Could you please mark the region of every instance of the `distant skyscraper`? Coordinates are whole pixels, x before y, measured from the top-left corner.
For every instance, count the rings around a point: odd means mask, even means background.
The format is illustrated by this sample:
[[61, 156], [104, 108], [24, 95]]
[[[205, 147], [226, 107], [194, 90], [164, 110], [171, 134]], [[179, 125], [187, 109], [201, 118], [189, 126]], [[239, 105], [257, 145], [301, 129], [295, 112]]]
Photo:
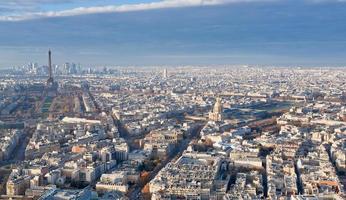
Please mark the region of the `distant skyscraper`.
[[63, 70], [64, 72], [62, 73], [66, 75], [70, 73], [70, 62], [69, 64], [68, 62], [64, 64], [64, 68]]
[[163, 77], [166, 78], [168, 78], [168, 74], [167, 69], [164, 69], [163, 73]]
[[49, 56], [48, 61], [49, 79], [48, 77], [47, 81], [47, 85], [53, 85], [54, 81], [52, 71], [52, 67], [51, 54], [51, 50], [49, 50], [48, 55]]

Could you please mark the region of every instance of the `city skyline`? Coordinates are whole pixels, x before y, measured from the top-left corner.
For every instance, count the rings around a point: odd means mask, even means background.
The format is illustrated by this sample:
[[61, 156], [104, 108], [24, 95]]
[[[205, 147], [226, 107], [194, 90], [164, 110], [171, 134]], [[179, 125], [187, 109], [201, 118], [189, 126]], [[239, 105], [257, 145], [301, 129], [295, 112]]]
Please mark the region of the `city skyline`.
[[90, 0], [0, 0], [0, 200], [171, 200], [339, 200], [346, 199], [346, 81], [346, 0]]
[[6, 200], [15, 198], [55, 200], [66, 199], [88, 200], [97, 199], [103, 200], [110, 199], [128, 200], [137, 199], [149, 200], [188, 199], [266, 199], [270, 200], [283, 199], [345, 199], [346, 179], [346, 116], [345, 69], [339, 68], [242, 67], [234, 68], [226, 66], [212, 69], [205, 67], [186, 66], [175, 69], [160, 67], [122, 67], [85, 70], [72, 63], [54, 67], [54, 76], [50, 68], [50, 60], [55, 60], [54, 51], [46, 53], [48, 66], [29, 65], [4, 71], [0, 79], [0, 199]]
[[[220, 65], [224, 64], [302, 66], [345, 66], [345, 56], [346, 50], [344, 37], [346, 29], [343, 25], [346, 14], [346, 5], [344, 1], [337, 0], [323, 1], [294, 1], [276, 0], [272, 1], [260, 0], [251, 1], [203, 0], [181, 1], [177, 0], [159, 1], [112, 1], [108, 0], [92, 1], [46, 1], [32, 0], [25, 3], [18, 2], [8, 3], [0, 3], [0, 53], [0, 68], [9, 68], [13, 66], [21, 66], [31, 62], [45, 63], [46, 59], [43, 55], [50, 47], [55, 53], [54, 64], [61, 64], [67, 62], [76, 62], [88, 67], [99, 66], [134, 65], [140, 66], [155, 65]], [[75, 9], [83, 6], [86, 9]]]

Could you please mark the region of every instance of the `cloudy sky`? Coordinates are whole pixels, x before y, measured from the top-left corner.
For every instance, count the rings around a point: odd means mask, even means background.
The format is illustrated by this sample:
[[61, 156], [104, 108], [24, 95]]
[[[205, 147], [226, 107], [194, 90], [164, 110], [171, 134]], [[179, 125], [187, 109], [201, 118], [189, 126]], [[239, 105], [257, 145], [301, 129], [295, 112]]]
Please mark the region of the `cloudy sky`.
[[46, 61], [46, 53], [49, 48], [53, 49], [54, 63], [75, 62], [88, 66], [101, 65], [135, 65], [236, 64], [291, 65], [346, 66], [346, 0], [155, 0], [133, 0], [129, 1], [121, 0], [0, 0], [0, 67], [20, 66], [29, 62], [37, 62], [44, 65]]

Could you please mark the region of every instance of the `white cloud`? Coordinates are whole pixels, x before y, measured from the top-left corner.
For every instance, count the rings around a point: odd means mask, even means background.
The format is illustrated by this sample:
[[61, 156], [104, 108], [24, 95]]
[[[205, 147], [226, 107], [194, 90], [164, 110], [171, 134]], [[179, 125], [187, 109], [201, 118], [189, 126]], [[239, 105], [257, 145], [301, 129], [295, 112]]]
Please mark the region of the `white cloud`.
[[158, 2], [144, 3], [133, 4], [115, 5], [104, 6], [94, 7], [80, 7], [72, 9], [59, 11], [35, 12], [26, 13], [18, 15], [14, 15], [0, 16], [0, 21], [18, 21], [34, 19], [40, 18], [55, 17], [60, 17], [81, 15], [90, 14], [102, 13], [121, 12], [127, 12], [147, 10], [157, 9], [172, 8], [187, 7], [202, 6], [206, 6], [219, 5], [233, 3], [257, 2], [270, 1], [278, 1], [276, 0], [163, 0]]

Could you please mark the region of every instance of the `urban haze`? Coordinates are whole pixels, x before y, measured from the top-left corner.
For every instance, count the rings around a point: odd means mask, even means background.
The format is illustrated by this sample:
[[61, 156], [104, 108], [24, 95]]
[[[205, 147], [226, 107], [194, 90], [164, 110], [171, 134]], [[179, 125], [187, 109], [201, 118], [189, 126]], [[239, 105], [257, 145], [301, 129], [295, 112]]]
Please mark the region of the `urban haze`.
[[83, 0], [4, 0], [0, 2], [0, 200], [224, 200], [342, 200], [346, 198], [346, 1], [341, 0]]

